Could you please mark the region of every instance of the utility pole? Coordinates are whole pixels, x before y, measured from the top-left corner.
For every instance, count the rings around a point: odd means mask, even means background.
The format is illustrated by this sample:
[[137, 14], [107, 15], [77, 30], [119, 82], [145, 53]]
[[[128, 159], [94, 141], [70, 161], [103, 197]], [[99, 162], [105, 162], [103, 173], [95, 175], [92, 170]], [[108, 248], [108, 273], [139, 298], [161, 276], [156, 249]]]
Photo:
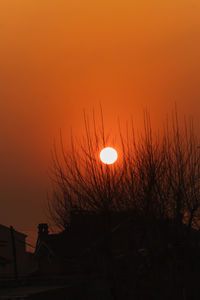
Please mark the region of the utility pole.
[[16, 245], [15, 240], [14, 229], [11, 225], [10, 227], [11, 238], [12, 246], [13, 257], [14, 265], [14, 274], [15, 280], [18, 280], [18, 276], [17, 261]]

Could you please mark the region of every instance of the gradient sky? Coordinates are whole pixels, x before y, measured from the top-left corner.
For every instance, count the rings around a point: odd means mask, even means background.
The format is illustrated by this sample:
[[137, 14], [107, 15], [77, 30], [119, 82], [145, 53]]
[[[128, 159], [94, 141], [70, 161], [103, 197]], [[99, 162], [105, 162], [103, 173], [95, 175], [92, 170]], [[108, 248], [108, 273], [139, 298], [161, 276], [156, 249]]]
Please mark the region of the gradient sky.
[[50, 151], [54, 138], [59, 136], [60, 127], [67, 137], [71, 125], [75, 133], [80, 134], [82, 126], [81, 116], [84, 108], [89, 112], [94, 108], [98, 110], [99, 101], [102, 105], [107, 128], [115, 132], [117, 116], [123, 121], [129, 118], [131, 114], [137, 119], [145, 107], [150, 111], [154, 121], [158, 126], [165, 114], [171, 111], [175, 102], [181, 112], [194, 117], [198, 126], [200, 114], [200, 0], [95, 0], [0, 0], [0, 223], [13, 226], [24, 231], [34, 230], [39, 222], [46, 221], [44, 205], [49, 187], [48, 170], [50, 162]]

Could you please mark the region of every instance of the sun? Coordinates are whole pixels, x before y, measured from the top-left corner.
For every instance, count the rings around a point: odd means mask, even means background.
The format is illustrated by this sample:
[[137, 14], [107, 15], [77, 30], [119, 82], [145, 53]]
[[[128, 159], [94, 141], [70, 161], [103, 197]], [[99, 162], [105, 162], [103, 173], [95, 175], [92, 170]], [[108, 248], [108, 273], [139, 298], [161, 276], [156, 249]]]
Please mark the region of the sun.
[[118, 156], [117, 152], [114, 148], [110, 147], [105, 147], [107, 148], [102, 149], [100, 153], [100, 157], [101, 161], [105, 164], [112, 164], [117, 160]]

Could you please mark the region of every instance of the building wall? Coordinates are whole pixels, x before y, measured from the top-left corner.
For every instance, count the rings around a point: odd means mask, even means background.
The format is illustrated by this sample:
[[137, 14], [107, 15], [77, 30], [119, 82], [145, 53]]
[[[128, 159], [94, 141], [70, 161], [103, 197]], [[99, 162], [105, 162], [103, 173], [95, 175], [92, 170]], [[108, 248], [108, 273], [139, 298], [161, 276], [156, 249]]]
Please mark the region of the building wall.
[[[1, 243], [0, 250], [0, 256], [10, 261], [10, 262], [5, 265], [0, 265], [0, 277], [13, 277], [14, 275], [14, 265], [13, 252], [11, 235], [10, 228], [6, 227], [7, 226], [0, 225], [0, 241], [5, 241], [5, 244]], [[26, 260], [25, 241], [26, 235], [16, 231], [14, 231], [14, 233], [16, 249], [17, 262], [18, 270], [19, 275], [23, 275], [25, 271], [25, 264]]]

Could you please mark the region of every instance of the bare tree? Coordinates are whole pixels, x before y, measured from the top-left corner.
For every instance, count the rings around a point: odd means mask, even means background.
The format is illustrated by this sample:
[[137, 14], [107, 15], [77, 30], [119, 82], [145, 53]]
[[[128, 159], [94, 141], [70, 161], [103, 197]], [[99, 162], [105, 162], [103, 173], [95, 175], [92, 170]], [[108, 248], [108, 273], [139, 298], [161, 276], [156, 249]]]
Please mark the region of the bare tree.
[[200, 197], [200, 191], [199, 187], [200, 181], [200, 153], [198, 149], [199, 140], [195, 133], [192, 121], [184, 121], [184, 124], [181, 126], [178, 119], [177, 112], [175, 112], [172, 122], [171, 131], [168, 127], [166, 134], [167, 145], [166, 158], [166, 178], [169, 185], [169, 189], [170, 193], [168, 197], [168, 205], [169, 217], [175, 219], [178, 224], [185, 223], [190, 228], [195, 225], [196, 220], [199, 219]]
[[102, 110], [101, 113], [100, 126], [97, 126], [94, 114], [92, 121], [84, 114], [85, 135], [81, 142], [76, 140], [71, 136], [71, 149], [67, 152], [60, 136], [60, 155], [54, 146], [53, 157], [53, 170], [54, 190], [49, 202], [49, 211], [54, 222], [62, 228], [66, 228], [70, 221], [70, 213], [72, 209], [91, 211], [98, 213], [112, 212], [128, 210], [151, 219], [171, 220], [179, 224], [185, 223], [188, 227], [197, 226], [200, 212], [200, 152], [198, 148], [199, 141], [195, 134], [194, 128], [191, 122], [185, 121], [181, 124], [175, 110], [170, 121], [166, 122], [159, 133], [152, 129], [149, 113], [144, 115], [144, 130], [136, 136], [133, 123], [123, 131], [119, 128], [122, 153], [122, 158], [120, 162], [112, 165], [103, 165], [99, 158], [99, 153], [102, 148], [108, 145], [109, 138], [105, 135]]
[[[65, 229], [70, 226], [70, 218], [72, 210], [86, 211], [104, 215], [104, 253], [106, 268], [106, 276], [112, 278], [111, 290], [113, 291], [113, 299], [117, 299], [115, 286], [113, 262], [110, 240], [112, 229], [110, 217], [112, 213], [128, 211], [136, 229], [140, 231], [141, 245], [151, 249], [157, 241], [164, 246], [171, 241], [171, 227], [176, 241], [180, 227], [181, 239], [185, 226], [190, 234], [193, 228], [200, 229], [200, 159], [199, 138], [195, 134], [194, 126], [191, 121], [180, 122], [176, 109], [169, 121], [163, 124], [163, 128], [159, 132], [152, 129], [149, 113], [144, 113], [144, 129], [136, 135], [133, 123], [126, 126], [126, 130], [119, 129], [120, 144], [122, 157], [118, 163], [111, 165], [103, 165], [99, 158], [99, 154], [101, 149], [112, 144], [105, 133], [102, 110], [100, 122], [96, 122], [95, 114], [91, 120], [84, 113], [84, 126], [85, 130], [82, 141], [76, 140], [71, 134], [71, 148], [67, 151], [60, 135], [60, 147], [54, 146], [52, 158], [52, 175], [53, 191], [48, 203], [48, 210], [51, 218], [58, 227]], [[168, 251], [164, 251], [165, 265], [169, 259]], [[145, 237], [151, 231], [149, 244]], [[163, 255], [159, 256], [162, 260]]]
[[73, 209], [89, 211], [101, 213], [118, 211], [122, 209], [124, 204], [123, 181], [123, 176], [124, 172], [123, 165], [116, 164], [110, 165], [105, 165], [100, 161], [99, 156], [100, 150], [107, 145], [108, 139], [105, 134], [102, 111], [101, 113], [100, 128], [97, 128], [95, 118], [93, 115], [93, 121], [91, 125], [88, 118], [84, 113], [85, 135], [82, 140], [76, 141], [71, 135], [71, 147], [69, 151], [66, 151], [63, 144], [62, 137], [60, 137], [61, 155], [58, 155], [57, 147], [54, 147], [53, 154], [53, 168], [52, 177], [54, 185], [53, 193], [48, 202], [48, 209], [52, 219], [56, 224], [63, 228], [67, 227], [69, 223], [70, 211]]
[[166, 164], [166, 148], [165, 137], [161, 137], [157, 134], [153, 134], [150, 119], [148, 114], [145, 114], [144, 119], [144, 133], [137, 137], [137, 142], [135, 137], [133, 124], [131, 130], [131, 136], [127, 135], [126, 141], [123, 140], [123, 136], [121, 136], [124, 151], [123, 153], [125, 162], [124, 165], [125, 169], [124, 173], [125, 175], [124, 179], [126, 191], [127, 197], [132, 207], [145, 216], [149, 215], [163, 218], [165, 211], [164, 203], [162, 198], [164, 185], [163, 176], [165, 172]]

